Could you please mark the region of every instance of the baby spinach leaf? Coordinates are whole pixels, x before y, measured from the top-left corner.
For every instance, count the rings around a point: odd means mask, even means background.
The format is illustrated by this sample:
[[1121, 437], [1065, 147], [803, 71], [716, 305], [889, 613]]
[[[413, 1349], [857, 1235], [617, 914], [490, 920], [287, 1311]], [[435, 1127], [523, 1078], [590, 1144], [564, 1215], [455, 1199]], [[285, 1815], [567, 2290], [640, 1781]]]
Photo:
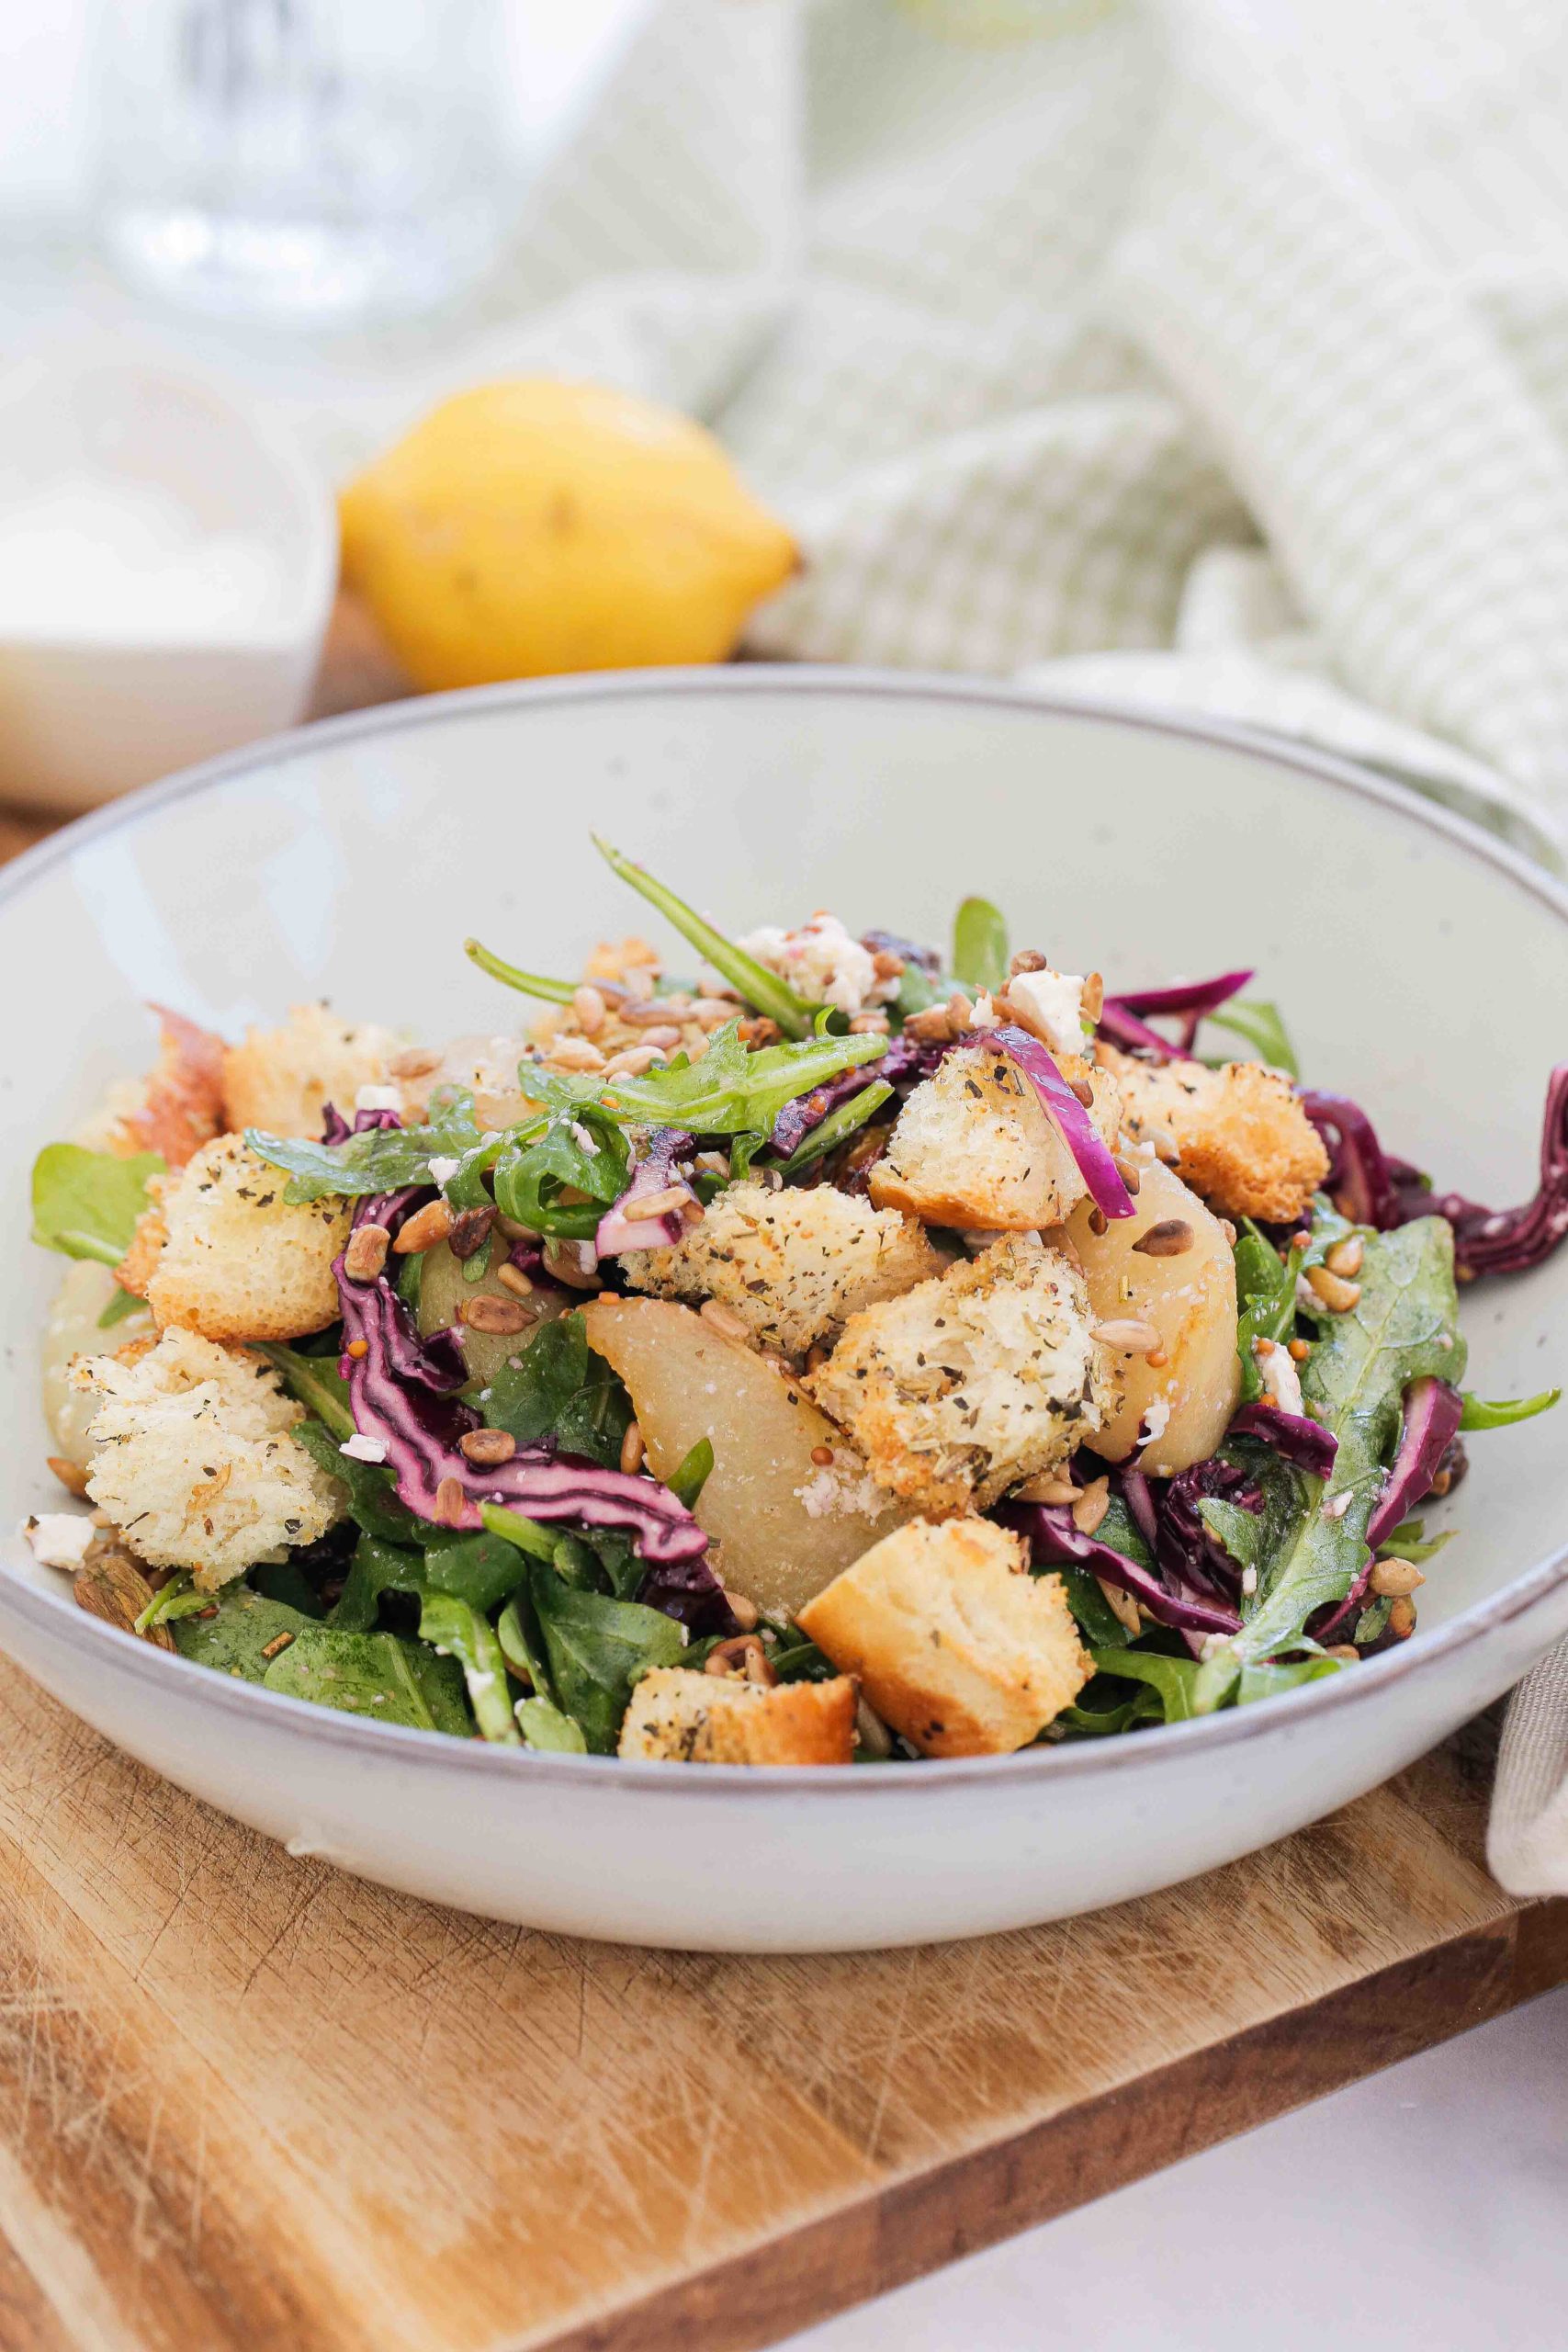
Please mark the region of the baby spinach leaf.
[[581, 1726], [548, 1700], [536, 1696], [518, 1699], [513, 1711], [528, 1748], [543, 1752], [586, 1754], [588, 1746]]
[[532, 1683], [535, 1692], [554, 1703], [555, 1692], [545, 1646], [530, 1593], [524, 1588], [504, 1606], [497, 1621], [496, 1634], [503, 1657], [513, 1672]]
[[388, 1542], [362, 1531], [340, 1597], [329, 1614], [329, 1623], [344, 1632], [367, 1632], [376, 1625], [381, 1594], [387, 1589], [417, 1594], [422, 1583], [423, 1555], [418, 1550]]
[[1145, 1684], [1155, 1692], [1161, 1704], [1166, 1723], [1186, 1720], [1199, 1713], [1195, 1696], [1199, 1668], [1195, 1661], [1141, 1648], [1095, 1645], [1089, 1653], [1098, 1673]]
[[815, 1008], [799, 998], [784, 980], [732, 942], [667, 888], [595, 833], [593, 843], [616, 875], [658, 910], [722, 978], [728, 980], [754, 1010], [774, 1020], [786, 1036], [803, 1037], [810, 1033]]
[[1079, 1692], [1077, 1702], [1061, 1710], [1041, 1736], [1045, 1741], [1070, 1740], [1117, 1736], [1134, 1728], [1141, 1721], [1164, 1721], [1164, 1702], [1156, 1691], [1144, 1683], [1129, 1691], [1123, 1682], [1096, 1673]]
[[1006, 921], [998, 909], [984, 898], [968, 897], [959, 905], [954, 922], [951, 968], [957, 978], [972, 990], [1001, 991], [1009, 977], [1010, 942]]
[[277, 1372], [285, 1388], [340, 1442], [350, 1438], [355, 1433], [347, 1387], [333, 1359], [306, 1355], [279, 1343], [257, 1342], [256, 1349]]
[[147, 1206], [146, 1187], [150, 1177], [165, 1173], [165, 1161], [156, 1153], [124, 1156], [93, 1151], [74, 1144], [58, 1142], [39, 1151], [32, 1170], [31, 1194], [34, 1242], [75, 1259], [89, 1259], [114, 1267], [126, 1256], [137, 1222]]
[[422, 1545], [428, 1532], [428, 1522], [420, 1520], [397, 1498], [394, 1473], [386, 1465], [363, 1463], [342, 1453], [339, 1441], [316, 1419], [306, 1419], [290, 1432], [329, 1475], [340, 1481], [348, 1490], [350, 1514], [363, 1530], [389, 1544]]
[[562, 1451], [579, 1454], [604, 1467], [615, 1467], [633, 1411], [626, 1389], [607, 1362], [589, 1347], [582, 1315], [575, 1310], [547, 1325], [520, 1355], [502, 1363], [480, 1405], [490, 1426], [509, 1431], [520, 1446], [535, 1445], [552, 1434]]
[[268, 1690], [369, 1719], [468, 1737], [472, 1728], [464, 1698], [462, 1673], [454, 1662], [388, 1632], [354, 1634], [308, 1622], [266, 1666], [262, 1680]]
[[480, 1735], [491, 1743], [516, 1746], [523, 1743], [513, 1712], [504, 1656], [494, 1629], [484, 1617], [459, 1599], [428, 1590], [423, 1595], [420, 1625], [420, 1640], [457, 1658]]
[[1339, 1441], [1333, 1471], [1326, 1483], [1309, 1476], [1258, 1448], [1247, 1453], [1266, 1500], [1266, 1526], [1258, 1561], [1258, 1593], [1245, 1603], [1242, 1632], [1215, 1649], [1201, 1667], [1198, 1707], [1205, 1713], [1232, 1695], [1241, 1666], [1274, 1657], [1298, 1643], [1313, 1612], [1348, 1593], [1367, 1556], [1366, 1531], [1398, 1439], [1404, 1388], [1427, 1374], [1456, 1381], [1463, 1374], [1466, 1349], [1458, 1327], [1451, 1227], [1436, 1217], [1418, 1219], [1388, 1233], [1365, 1233], [1358, 1304], [1347, 1313], [1325, 1316], [1301, 1379], [1307, 1410]]
[[1276, 1004], [1263, 1001], [1233, 1000], [1202, 1016], [1205, 1020], [1241, 1037], [1263, 1061], [1284, 1071], [1292, 1080], [1300, 1078], [1298, 1059]]
[[1089, 1570], [1067, 1563], [1048, 1571], [1062, 1577], [1072, 1613], [1088, 1645], [1118, 1646], [1126, 1640], [1126, 1630], [1103, 1593], [1097, 1579]]
[[665, 1484], [689, 1511], [694, 1510], [715, 1464], [714, 1450], [710, 1440], [705, 1436], [694, 1443]]
[[314, 1621], [324, 1619], [326, 1612], [320, 1596], [299, 1566], [292, 1559], [281, 1562], [258, 1564], [248, 1572], [248, 1580], [253, 1589], [271, 1600], [284, 1603]]
[[531, 1570], [529, 1587], [558, 1702], [581, 1725], [591, 1752], [613, 1753], [634, 1679], [649, 1668], [679, 1664], [683, 1649], [682, 1629], [661, 1611], [576, 1589], [562, 1582], [553, 1569], [536, 1562]]
[[190, 1615], [168, 1613], [175, 1644], [182, 1656], [237, 1678], [258, 1683], [265, 1679], [270, 1661], [262, 1653], [282, 1634], [297, 1636], [314, 1622], [286, 1604], [265, 1597], [242, 1581], [225, 1586], [217, 1595], [207, 1596], [201, 1611]]
[[1482, 1431], [1517, 1424], [1551, 1408], [1560, 1401], [1562, 1390], [1553, 1388], [1527, 1398], [1486, 1402], [1467, 1391], [1463, 1393], [1463, 1411], [1459, 1426], [1461, 1432]]

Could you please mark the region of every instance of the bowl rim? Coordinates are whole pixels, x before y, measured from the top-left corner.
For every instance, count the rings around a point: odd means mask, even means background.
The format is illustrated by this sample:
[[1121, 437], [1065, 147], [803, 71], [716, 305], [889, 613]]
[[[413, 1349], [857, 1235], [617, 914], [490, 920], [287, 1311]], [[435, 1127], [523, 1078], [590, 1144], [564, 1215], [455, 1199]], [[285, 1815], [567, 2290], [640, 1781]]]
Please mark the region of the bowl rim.
[[[0, 1605], [54, 1638], [94, 1644], [105, 1669], [141, 1683], [154, 1702], [170, 1672], [186, 1679], [188, 1697], [256, 1726], [289, 1722], [321, 1746], [368, 1758], [424, 1758], [431, 1768], [507, 1776], [521, 1790], [558, 1780], [574, 1786], [742, 1789], [761, 1799], [864, 1790], [917, 1792], [952, 1783], [1122, 1772], [1302, 1726], [1344, 1706], [1369, 1703], [1390, 1686], [1450, 1657], [1532, 1610], [1568, 1580], [1568, 1536], [1562, 1545], [1434, 1631], [1364, 1662], [1354, 1677], [1332, 1675], [1287, 1694], [1285, 1705], [1230, 1709], [1121, 1739], [1028, 1747], [1007, 1756], [857, 1765], [797, 1767], [773, 1772], [717, 1764], [692, 1775], [671, 1774], [663, 1763], [525, 1750], [348, 1715], [228, 1678], [88, 1615], [69, 1597], [27, 1581], [0, 1561]], [[137, 790], [66, 825], [0, 869], [0, 911], [84, 843], [139, 822], [148, 815], [319, 747], [435, 725], [463, 713], [563, 703], [764, 695], [931, 701], [1131, 729], [1264, 759], [1384, 807], [1491, 864], [1568, 923], [1568, 888], [1476, 823], [1351, 762], [1258, 729], [1215, 719], [1053, 695], [1025, 685], [933, 673], [847, 666], [762, 664], [578, 673], [423, 695], [288, 729]]]

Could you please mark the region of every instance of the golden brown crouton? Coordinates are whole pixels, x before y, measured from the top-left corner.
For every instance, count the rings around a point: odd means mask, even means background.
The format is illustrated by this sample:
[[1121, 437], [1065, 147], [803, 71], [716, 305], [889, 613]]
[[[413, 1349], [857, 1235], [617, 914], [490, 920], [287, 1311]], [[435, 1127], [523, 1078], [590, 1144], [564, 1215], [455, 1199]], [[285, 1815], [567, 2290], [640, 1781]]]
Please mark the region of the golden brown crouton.
[[351, 1125], [360, 1088], [387, 1083], [389, 1061], [400, 1051], [396, 1035], [377, 1025], [346, 1023], [318, 1003], [292, 1007], [288, 1023], [275, 1030], [248, 1029], [243, 1046], [227, 1050], [222, 1066], [227, 1127], [236, 1133], [250, 1125], [270, 1134], [294, 1137], [320, 1137], [323, 1131], [322, 1108], [329, 1101]]
[[[1065, 1138], [1028, 1078], [998, 1049], [976, 1047], [950, 1052], [932, 1077], [915, 1089], [903, 1107], [885, 1155], [871, 1170], [870, 1194], [877, 1204], [899, 1209], [928, 1223], [971, 1230], [1033, 1230], [1061, 1222], [1085, 1193], [1085, 1182]], [[1109, 1144], [1115, 1139], [1121, 1109], [1112, 1080], [1075, 1055], [1058, 1058], [1065, 1077], [1091, 1084], [1094, 1123]]]
[[934, 1524], [918, 1519], [879, 1543], [799, 1611], [800, 1627], [844, 1673], [857, 1676], [874, 1712], [927, 1755], [953, 1757], [1010, 1753], [1031, 1742], [1074, 1698], [1093, 1669], [1080, 1642], [1060, 1577], [1030, 1575], [1022, 1541], [987, 1520], [967, 1518]]
[[333, 1197], [297, 1205], [285, 1203], [286, 1174], [249, 1153], [240, 1136], [230, 1135], [208, 1146], [165, 1190], [159, 1210], [168, 1236], [146, 1281], [145, 1296], [160, 1327], [175, 1326], [220, 1341], [286, 1340], [323, 1329], [336, 1318], [340, 1306], [331, 1265], [346, 1243], [352, 1210]]
[[1224, 1214], [1284, 1222], [1299, 1217], [1329, 1172], [1327, 1153], [1286, 1077], [1256, 1062], [1234, 1062], [1213, 1071], [1197, 1061], [1182, 1060], [1161, 1066], [1141, 1062], [1102, 1045], [1100, 1061], [1112, 1071], [1122, 1094], [1124, 1128], [1136, 1139], [1150, 1133], [1158, 1145], [1162, 1129], [1178, 1147], [1178, 1171], [1187, 1184]]
[[249, 1353], [215, 1345], [186, 1331], [171, 1329], [155, 1344], [74, 1361], [70, 1379], [92, 1403], [87, 1490], [140, 1558], [153, 1566], [191, 1568], [199, 1586], [211, 1589], [259, 1562], [282, 1559], [288, 1545], [313, 1543], [340, 1517], [344, 1493], [289, 1433], [304, 1415], [266, 1364]]
[[844, 1678], [765, 1686], [736, 1678], [676, 1668], [651, 1669], [635, 1685], [620, 1735], [618, 1754], [627, 1759], [781, 1766], [850, 1763], [852, 1758], [857, 1696], [853, 1682]]
[[742, 1182], [722, 1191], [676, 1246], [626, 1255], [620, 1262], [626, 1280], [637, 1290], [684, 1300], [717, 1299], [732, 1310], [759, 1345], [801, 1355], [819, 1340], [836, 1337], [851, 1312], [901, 1293], [942, 1270], [947, 1261], [913, 1221], [825, 1186], [772, 1191], [759, 1183]]
[[75, 1137], [87, 1148], [124, 1156], [146, 1152], [159, 1153], [171, 1170], [182, 1167], [195, 1150], [223, 1129], [221, 1068], [226, 1048], [223, 1038], [175, 1013], [154, 1005], [160, 1024], [160, 1058], [143, 1080], [120, 1080], [110, 1088], [101, 1106]]
[[1092, 1336], [1087, 1290], [1080, 1272], [1033, 1235], [1009, 1236], [940, 1277], [852, 1316], [832, 1356], [803, 1384], [817, 1404], [846, 1430], [879, 1484], [933, 1517], [987, 1506], [1015, 1484], [1061, 1462], [1099, 1430], [1115, 1397], [1109, 1353]]

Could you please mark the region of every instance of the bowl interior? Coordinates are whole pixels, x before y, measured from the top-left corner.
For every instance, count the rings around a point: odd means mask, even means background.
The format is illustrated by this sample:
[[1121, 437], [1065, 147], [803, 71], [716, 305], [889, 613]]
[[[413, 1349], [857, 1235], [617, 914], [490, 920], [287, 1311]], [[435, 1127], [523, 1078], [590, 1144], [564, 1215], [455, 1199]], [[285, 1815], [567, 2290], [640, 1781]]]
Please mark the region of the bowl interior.
[[[533, 969], [570, 973], [596, 937], [649, 929], [649, 911], [604, 869], [587, 837], [597, 827], [732, 931], [830, 904], [848, 922], [943, 940], [958, 898], [978, 890], [1005, 909], [1015, 940], [1125, 987], [1247, 963], [1284, 1011], [1307, 1077], [1362, 1100], [1389, 1144], [1475, 1197], [1507, 1203], [1532, 1190], [1544, 1079], [1562, 1050], [1568, 922], [1553, 888], [1456, 821], [1317, 764], [1081, 710], [1055, 711], [1001, 688], [741, 671], [570, 682], [427, 702], [304, 733], [95, 818], [0, 882], [0, 984], [15, 1012], [3, 1083], [12, 1230], [28, 1228], [28, 1168], [39, 1143], [72, 1131], [109, 1080], [147, 1061], [152, 999], [231, 1033], [313, 996], [426, 1038], [517, 1023], [520, 1002], [474, 972], [460, 950], [471, 932]], [[1424, 1594], [1423, 1624], [1433, 1625], [1504, 1585], [1560, 1541], [1562, 1440], [1551, 1417], [1473, 1442], [1472, 1477], [1432, 1519], [1463, 1527]], [[1469, 1294], [1470, 1385], [1489, 1396], [1535, 1391], [1568, 1372], [1568, 1253], [1536, 1274]], [[0, 1368], [12, 1515], [59, 1504], [43, 1456], [35, 1338], [59, 1265], [24, 1248], [6, 1261], [7, 1338]], [[17, 1573], [49, 1583], [14, 1541], [4, 1555]]]

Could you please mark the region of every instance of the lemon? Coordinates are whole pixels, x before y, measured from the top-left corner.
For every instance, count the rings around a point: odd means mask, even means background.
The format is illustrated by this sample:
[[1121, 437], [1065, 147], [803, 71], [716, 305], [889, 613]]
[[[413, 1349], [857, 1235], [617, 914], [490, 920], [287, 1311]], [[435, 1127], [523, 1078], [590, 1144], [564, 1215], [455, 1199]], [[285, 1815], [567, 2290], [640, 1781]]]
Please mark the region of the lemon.
[[789, 532], [750, 494], [720, 446], [700, 424], [652, 403], [604, 387], [540, 379], [487, 383], [446, 401], [350, 483], [340, 498], [344, 579], [365, 599], [390, 649], [418, 687], [435, 690], [550, 673], [720, 661], [734, 650], [750, 611], [789, 576], [799, 560]]

